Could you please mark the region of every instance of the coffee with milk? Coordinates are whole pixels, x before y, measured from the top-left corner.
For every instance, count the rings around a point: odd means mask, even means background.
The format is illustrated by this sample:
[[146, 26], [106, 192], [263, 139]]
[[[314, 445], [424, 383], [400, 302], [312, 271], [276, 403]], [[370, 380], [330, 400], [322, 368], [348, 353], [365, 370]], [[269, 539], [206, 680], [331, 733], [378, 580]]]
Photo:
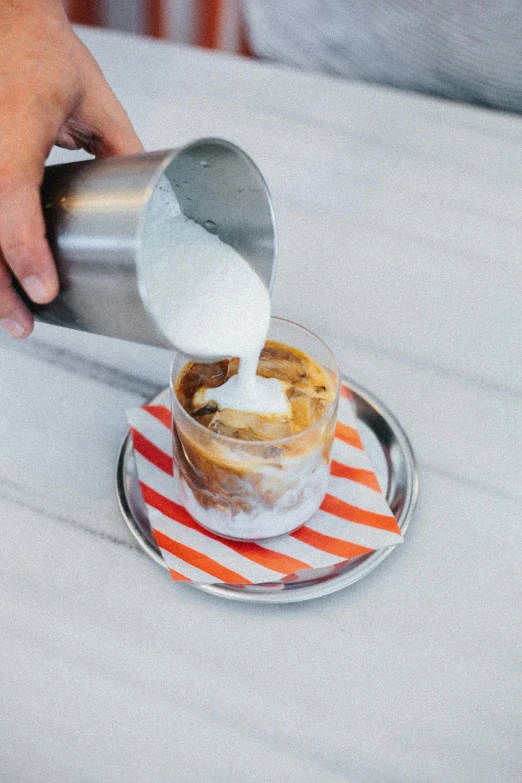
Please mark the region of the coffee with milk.
[[[187, 357], [173, 380], [175, 470], [182, 502], [198, 522], [214, 531], [233, 538], [262, 538], [281, 534], [299, 526], [317, 510], [326, 491], [337, 398], [336, 379], [313, 359], [294, 346], [266, 340], [270, 325], [270, 302], [268, 290], [246, 261], [231, 247], [182, 214], [168, 180], [161, 181], [152, 197], [144, 230], [140, 267], [151, 312], [169, 338]], [[171, 263], [173, 247], [176, 251], [176, 264]]]

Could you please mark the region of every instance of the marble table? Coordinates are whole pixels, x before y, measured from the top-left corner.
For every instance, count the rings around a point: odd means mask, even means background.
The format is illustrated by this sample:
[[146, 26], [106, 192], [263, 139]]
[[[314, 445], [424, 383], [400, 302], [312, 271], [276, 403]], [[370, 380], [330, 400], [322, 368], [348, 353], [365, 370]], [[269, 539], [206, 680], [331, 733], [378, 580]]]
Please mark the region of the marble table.
[[[522, 317], [522, 118], [126, 36], [84, 30], [80, 32], [126, 107], [148, 149], [171, 147], [206, 134], [226, 137], [243, 147], [258, 163], [273, 193], [280, 235], [280, 266], [273, 299], [274, 311], [316, 330], [334, 349], [343, 372], [379, 396], [401, 421], [417, 454], [420, 478], [419, 504], [404, 544], [364, 580], [335, 594], [301, 604], [259, 606], [226, 601], [176, 583], [140, 550], [120, 517], [114, 490], [115, 462], [126, 427], [125, 410], [147, 399], [167, 383], [170, 352], [40, 325], [25, 343], [0, 336], [0, 662], [0, 777], [3, 783], [173, 783], [263, 783], [276, 780], [304, 783], [505, 783], [522, 779], [521, 717]], [[72, 155], [55, 150], [54, 162]]]

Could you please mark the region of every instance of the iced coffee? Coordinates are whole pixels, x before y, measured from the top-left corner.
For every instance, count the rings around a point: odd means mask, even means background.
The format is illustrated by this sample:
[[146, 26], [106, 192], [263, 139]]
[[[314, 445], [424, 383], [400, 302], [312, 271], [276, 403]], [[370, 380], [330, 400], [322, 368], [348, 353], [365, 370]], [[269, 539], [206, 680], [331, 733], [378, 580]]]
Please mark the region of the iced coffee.
[[265, 386], [267, 396], [275, 383], [284, 396], [284, 402], [275, 413], [238, 410], [223, 403], [223, 387], [238, 374], [239, 361], [234, 358], [204, 363], [178, 357], [173, 368], [172, 390], [175, 472], [181, 503], [201, 525], [225, 537], [244, 540], [260, 539], [283, 534], [298, 528], [317, 511], [327, 490], [330, 458], [337, 412], [339, 378], [334, 359], [324, 344], [307, 330], [283, 319], [272, 319], [271, 332], [259, 358], [256, 376], [269, 382]]

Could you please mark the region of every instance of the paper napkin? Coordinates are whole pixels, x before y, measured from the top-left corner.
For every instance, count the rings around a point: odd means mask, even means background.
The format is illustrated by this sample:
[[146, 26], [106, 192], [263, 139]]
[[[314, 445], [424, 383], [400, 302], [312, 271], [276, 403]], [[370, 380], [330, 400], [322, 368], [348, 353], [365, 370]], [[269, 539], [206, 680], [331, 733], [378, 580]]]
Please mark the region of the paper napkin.
[[378, 549], [401, 543], [403, 539], [396, 520], [389, 508], [368, 458], [358, 431], [349, 388], [343, 385], [335, 434], [328, 492], [318, 512], [300, 528], [292, 533], [256, 542], [241, 542], [225, 539], [202, 528], [179, 503], [173, 472], [171, 417], [170, 409], [164, 406], [149, 405], [129, 411], [127, 415], [131, 430], [139, 480], [154, 537], [173, 579], [198, 583], [259, 584], [293, 581], [294, 574], [311, 569], [340, 568], [349, 560]]

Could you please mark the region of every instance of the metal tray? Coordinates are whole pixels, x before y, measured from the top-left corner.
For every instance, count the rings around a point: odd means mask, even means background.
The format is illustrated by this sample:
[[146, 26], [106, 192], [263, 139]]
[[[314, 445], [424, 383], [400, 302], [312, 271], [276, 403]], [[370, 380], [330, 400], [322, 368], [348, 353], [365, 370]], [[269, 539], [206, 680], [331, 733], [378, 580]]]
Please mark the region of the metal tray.
[[[393, 415], [372, 395], [348, 379], [343, 379], [343, 383], [352, 391], [354, 407], [360, 434], [373, 468], [403, 535], [408, 528], [417, 499], [418, 483], [414, 454], [404, 431]], [[191, 584], [194, 588], [223, 598], [260, 603], [284, 603], [311, 599], [342, 589], [367, 575], [389, 555], [395, 547], [390, 546], [350, 560], [340, 569], [314, 569], [312, 579], [309, 571], [300, 572], [296, 581], [261, 585]], [[117, 498], [123, 517], [130, 530], [147, 554], [163, 567], [167, 567], [153, 538], [145, 504], [142, 497], [135, 465], [133, 445], [130, 432], [123, 441], [117, 465]], [[170, 406], [169, 390], [165, 389], [152, 400], [150, 404]]]

